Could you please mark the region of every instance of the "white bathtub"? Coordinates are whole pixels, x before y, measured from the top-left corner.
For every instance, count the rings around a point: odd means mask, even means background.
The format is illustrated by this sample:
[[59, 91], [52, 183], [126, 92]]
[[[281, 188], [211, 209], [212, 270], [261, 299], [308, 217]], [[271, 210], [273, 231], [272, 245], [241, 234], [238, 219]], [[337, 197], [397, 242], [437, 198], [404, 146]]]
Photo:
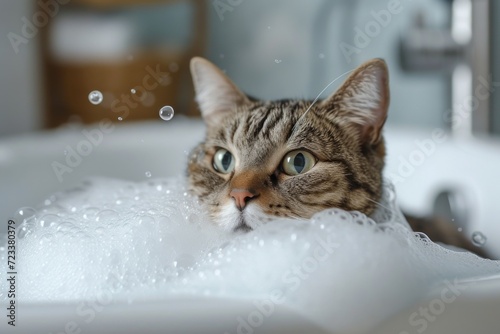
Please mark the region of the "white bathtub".
[[[155, 178], [183, 174], [188, 150], [203, 138], [204, 126], [198, 121], [190, 121], [177, 117], [173, 121], [130, 124], [121, 124], [103, 134], [102, 142], [91, 144], [91, 152], [78, 163], [71, 166], [72, 171], [58, 176], [53, 167], [54, 162], [66, 164], [67, 153], [87, 145], [81, 143], [88, 140], [81, 127], [67, 128], [0, 141], [0, 221], [6, 222], [20, 206], [36, 206], [53, 192], [74, 186], [88, 176], [96, 175], [133, 180], [145, 180], [148, 172]], [[500, 143], [493, 141], [465, 140], [447, 140], [436, 144], [435, 150], [424, 157], [423, 162], [410, 173], [401, 173], [401, 158], [414, 161], [420, 148], [413, 141], [432, 138], [430, 132], [407, 129], [400, 130], [389, 127], [385, 133], [389, 148], [386, 174], [400, 177], [396, 186], [401, 204], [410, 211], [425, 214], [431, 211], [433, 198], [439, 190], [451, 186], [463, 190], [471, 204], [468, 208], [471, 224], [465, 228], [464, 234], [479, 230], [487, 236], [486, 249], [500, 259], [500, 225], [495, 223], [498, 219], [497, 193], [500, 189]], [[25, 333], [103, 333], [188, 333], [224, 333], [232, 322], [236, 333], [236, 318], [242, 314], [249, 314], [254, 308], [250, 301], [238, 300], [230, 301], [191, 297], [186, 299], [138, 303], [131, 305], [108, 305], [96, 314], [95, 320], [87, 324], [76, 312], [78, 305], [68, 306], [22, 305], [18, 312], [20, 325], [14, 329], [6, 325], [5, 316], [0, 324], [0, 332]], [[500, 277], [467, 283], [468, 289], [438, 317], [429, 323], [425, 333], [499, 333], [500, 321], [497, 313], [500, 308]], [[306, 319], [283, 307], [279, 307], [254, 333], [322, 333], [326, 332]], [[408, 319], [420, 306], [415, 306], [386, 321], [376, 333], [416, 333], [419, 327], [412, 326]], [[429, 305], [435, 296], [425, 296], [420, 305]], [[100, 128], [95, 125], [86, 128], [87, 132]], [[6, 224], [2, 223], [3, 233]]]

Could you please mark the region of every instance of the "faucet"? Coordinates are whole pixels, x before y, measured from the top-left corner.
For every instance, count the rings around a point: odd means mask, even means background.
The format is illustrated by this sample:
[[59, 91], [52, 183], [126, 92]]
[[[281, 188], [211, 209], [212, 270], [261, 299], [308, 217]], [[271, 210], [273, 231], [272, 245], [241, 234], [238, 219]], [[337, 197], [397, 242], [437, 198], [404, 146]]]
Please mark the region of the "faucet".
[[465, 136], [491, 134], [492, 115], [491, 111], [492, 99], [492, 87], [490, 55], [491, 26], [491, 0], [442, 0], [448, 3], [450, 10], [450, 18], [446, 28], [435, 28], [427, 26], [423, 12], [416, 13], [412, 27], [408, 32], [402, 36], [400, 44], [400, 57], [402, 69], [410, 72], [419, 71], [429, 71], [445, 73], [450, 77], [451, 93], [451, 110], [443, 115], [444, 122], [449, 125], [452, 134], [456, 136]]

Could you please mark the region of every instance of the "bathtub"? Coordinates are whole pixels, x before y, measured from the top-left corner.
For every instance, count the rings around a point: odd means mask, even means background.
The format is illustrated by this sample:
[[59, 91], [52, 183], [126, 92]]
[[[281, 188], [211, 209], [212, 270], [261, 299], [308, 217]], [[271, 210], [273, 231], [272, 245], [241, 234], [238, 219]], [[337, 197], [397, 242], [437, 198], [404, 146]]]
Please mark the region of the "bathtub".
[[[51, 131], [0, 140], [0, 210], [2, 223], [14, 216], [16, 209], [23, 206], [35, 206], [45, 200], [49, 194], [75, 186], [88, 176], [97, 175], [138, 181], [153, 177], [166, 177], [184, 173], [187, 153], [204, 136], [204, 127], [200, 121], [176, 117], [173, 121], [110, 125], [105, 123], [83, 127], [71, 125]], [[464, 227], [464, 234], [480, 231], [489, 238], [483, 247], [500, 259], [500, 225], [495, 223], [499, 212], [495, 198], [500, 186], [497, 175], [500, 168], [500, 142], [492, 140], [454, 139], [439, 131], [395, 128], [389, 126], [386, 130], [388, 149], [386, 175], [395, 182], [400, 204], [411, 213], [431, 214], [435, 196], [443, 189], [457, 189], [464, 195], [469, 225]], [[146, 331], [152, 333], [226, 333], [228, 323], [235, 323], [233, 332], [237, 332], [237, 316], [251, 313], [254, 307], [248, 300], [223, 300], [190, 297], [185, 299], [92, 307], [96, 319], [88, 322], [77, 313], [78, 305], [19, 305], [19, 325], [14, 329], [3, 320], [0, 325], [1, 333], [137, 333]], [[497, 312], [500, 307], [500, 276], [461, 283], [467, 288], [433, 320], [427, 320], [426, 333], [498, 333], [500, 322]], [[265, 319], [263, 325], [251, 330], [257, 333], [324, 333], [328, 332], [286, 307], [277, 307], [272, 316]], [[441, 294], [438, 287], [432, 294], [423, 297], [420, 303], [385, 320], [374, 333], [416, 333], [423, 325], [417, 326], [409, 320], [419, 308], [430, 305]], [[1, 233], [5, 233], [7, 224], [3, 223]]]

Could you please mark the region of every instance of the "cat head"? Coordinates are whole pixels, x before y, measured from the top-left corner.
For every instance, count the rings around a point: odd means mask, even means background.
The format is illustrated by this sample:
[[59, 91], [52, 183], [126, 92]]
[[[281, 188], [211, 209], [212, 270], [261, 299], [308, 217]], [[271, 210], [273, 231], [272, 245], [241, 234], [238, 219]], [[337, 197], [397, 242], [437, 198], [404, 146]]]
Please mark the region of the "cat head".
[[356, 210], [369, 215], [373, 212], [381, 195], [382, 175], [385, 152], [382, 129], [387, 116], [389, 101], [388, 72], [385, 62], [380, 59], [371, 60], [354, 70], [337, 91], [325, 100], [316, 102], [301, 100], [258, 101], [245, 95], [213, 64], [203, 58], [194, 58], [191, 62], [191, 70], [198, 104], [207, 128], [205, 141], [194, 148], [190, 155], [188, 166], [189, 189], [206, 204], [213, 220], [224, 228], [231, 230], [248, 230], [275, 217], [309, 218], [315, 213], [325, 209], [334, 207], [346, 210]]

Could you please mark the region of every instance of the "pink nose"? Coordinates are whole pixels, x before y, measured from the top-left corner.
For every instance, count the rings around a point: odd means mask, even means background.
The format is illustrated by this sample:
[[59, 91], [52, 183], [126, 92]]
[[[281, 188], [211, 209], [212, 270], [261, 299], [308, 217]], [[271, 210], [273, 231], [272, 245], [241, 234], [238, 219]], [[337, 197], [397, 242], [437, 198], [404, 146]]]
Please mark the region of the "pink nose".
[[235, 200], [235, 204], [241, 212], [245, 207], [247, 202], [259, 195], [252, 192], [251, 191], [244, 189], [234, 189], [230, 192], [230, 196]]

